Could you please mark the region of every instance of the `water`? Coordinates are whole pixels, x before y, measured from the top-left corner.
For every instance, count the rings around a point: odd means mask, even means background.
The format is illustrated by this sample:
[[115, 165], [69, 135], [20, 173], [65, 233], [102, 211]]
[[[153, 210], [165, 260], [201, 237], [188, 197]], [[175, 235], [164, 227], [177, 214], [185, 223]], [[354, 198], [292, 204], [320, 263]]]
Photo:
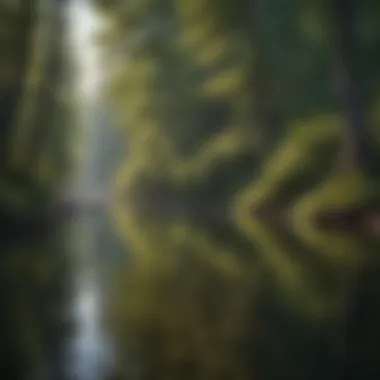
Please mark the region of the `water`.
[[73, 290], [67, 308], [73, 324], [73, 333], [65, 344], [64, 367], [67, 380], [91, 380], [104, 379], [112, 365], [113, 354], [111, 344], [102, 325], [103, 304], [102, 300], [104, 288], [100, 279], [99, 267], [105, 269], [107, 264], [101, 258], [101, 253], [97, 248], [94, 221], [102, 216], [97, 215], [92, 217], [78, 216], [71, 227], [81, 230], [83, 242], [82, 250], [76, 245], [80, 240], [73, 240], [72, 245], [75, 254], [72, 258], [78, 260], [72, 273], [71, 284]]
[[[268, 379], [279, 379], [286, 375], [305, 379], [338, 378], [346, 373], [367, 373], [366, 379], [378, 378], [377, 343], [380, 331], [377, 321], [380, 315], [377, 246], [371, 239], [340, 235], [338, 244], [332, 245], [337, 237], [331, 232], [320, 235], [317, 248], [309, 244], [295, 231], [272, 225], [256, 226], [255, 233], [248, 237], [230, 221], [214, 220], [197, 214], [197, 219], [162, 211], [159, 215], [137, 214], [126, 234], [132, 243], [130, 247], [124, 246], [108, 209], [101, 208], [93, 213], [79, 212], [75, 218], [62, 221], [61, 228], [32, 241], [17, 238], [2, 247], [1, 298], [3, 312], [0, 320], [3, 341], [1, 347], [8, 360], [2, 362], [1, 372], [8, 379], [27, 379], [33, 368], [36, 379], [89, 380], [109, 380], [116, 373], [127, 373], [117, 379], [137, 379], [144, 375], [158, 378], [167, 372], [177, 379], [190, 378], [194, 379], [207, 374], [211, 377], [248, 378], [259, 371]], [[357, 255], [357, 266], [348, 265], [350, 255]], [[137, 257], [142, 251], [147, 255], [141, 263]], [[109, 308], [114, 302], [116, 311]]]

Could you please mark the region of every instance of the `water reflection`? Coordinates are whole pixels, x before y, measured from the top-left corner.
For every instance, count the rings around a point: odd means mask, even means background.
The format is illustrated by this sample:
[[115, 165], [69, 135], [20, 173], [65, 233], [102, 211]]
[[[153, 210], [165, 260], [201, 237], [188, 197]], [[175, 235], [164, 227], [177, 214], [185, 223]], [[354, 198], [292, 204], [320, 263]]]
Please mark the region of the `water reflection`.
[[112, 357], [108, 342], [100, 324], [101, 302], [99, 295], [99, 286], [94, 273], [82, 273], [75, 281], [76, 295], [75, 293], [72, 302], [71, 309], [75, 332], [68, 346], [68, 354], [67, 363], [68, 379], [89, 380], [104, 379], [104, 378]]
[[[128, 251], [112, 233], [113, 228], [105, 214], [80, 215], [74, 220], [66, 222], [65, 233], [56, 233], [31, 244], [16, 242], [3, 248], [1, 279], [2, 325], [2, 377], [9, 379], [39, 379], [90, 380], [167, 378], [178, 379], [275, 379], [295, 377], [301, 379], [335, 379], [347, 373], [366, 374], [365, 380], [378, 377], [377, 352], [377, 339], [380, 333], [377, 321], [380, 316], [377, 243], [347, 235], [348, 241], [355, 244], [360, 261], [355, 268], [327, 260], [328, 254], [307, 246], [289, 230], [262, 225], [251, 242], [232, 225], [220, 220], [207, 227], [205, 218], [191, 221], [178, 215], [145, 215], [134, 213], [129, 215], [130, 228], [125, 233], [131, 239]], [[338, 256], [353, 253], [343, 244]], [[276, 255], [276, 266], [272, 263], [270, 255]], [[361, 276], [351, 277], [352, 268]], [[279, 265], [282, 259], [289, 265]]]
[[[360, 350], [353, 342], [353, 336], [359, 335], [369, 354], [378, 352], [373, 336], [379, 331], [377, 323], [364, 327], [380, 312], [374, 290], [379, 288], [380, 283], [363, 281], [370, 267], [374, 273], [379, 269], [375, 246], [356, 234], [319, 231], [320, 246], [309, 245], [288, 227], [256, 221], [253, 230], [247, 235], [232, 222], [214, 219], [212, 224], [207, 216], [195, 219], [171, 210], [158, 214], [126, 208], [124, 217], [118, 218], [119, 228], [129, 238], [133, 264], [119, 273], [112, 295], [111, 309], [114, 318], [111, 324], [119, 354], [144, 369], [144, 374], [138, 376], [130, 372], [122, 379], [158, 379], [162, 378], [181, 379], [280, 379], [284, 378], [319, 379], [347, 378], [347, 373], [370, 373], [366, 379], [375, 379], [379, 370], [371, 355], [361, 357]], [[364, 297], [371, 313], [362, 313]], [[337, 244], [330, 247], [331, 240]], [[361, 360], [351, 361], [359, 356]]]
[[[107, 255], [103, 250], [112, 246], [114, 238], [109, 230], [104, 208], [102, 204], [89, 212], [87, 207], [80, 208], [80, 202], [78, 203], [79, 209], [75, 218], [67, 221], [67, 228], [68, 232], [66, 238], [70, 247], [70, 255], [72, 263], [72, 273], [70, 282], [71, 296], [66, 308], [70, 316], [73, 329], [71, 335], [67, 337], [63, 357], [65, 380], [97, 380], [106, 379], [107, 374], [111, 371], [113, 364], [113, 355], [112, 345], [104, 328], [103, 323], [105, 309], [103, 299], [107, 289], [107, 284], [104, 280], [112, 257]], [[99, 225], [103, 226], [99, 232]]]

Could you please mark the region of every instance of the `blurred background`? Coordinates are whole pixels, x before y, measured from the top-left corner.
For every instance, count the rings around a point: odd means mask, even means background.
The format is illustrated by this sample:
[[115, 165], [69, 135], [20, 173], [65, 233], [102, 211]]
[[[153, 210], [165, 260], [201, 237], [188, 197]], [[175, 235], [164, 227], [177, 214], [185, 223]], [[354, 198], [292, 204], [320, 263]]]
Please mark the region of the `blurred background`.
[[0, 379], [8, 380], [175, 380], [380, 379], [380, 299], [380, 69], [380, 3], [376, 0], [234, 0], [0, 0]]

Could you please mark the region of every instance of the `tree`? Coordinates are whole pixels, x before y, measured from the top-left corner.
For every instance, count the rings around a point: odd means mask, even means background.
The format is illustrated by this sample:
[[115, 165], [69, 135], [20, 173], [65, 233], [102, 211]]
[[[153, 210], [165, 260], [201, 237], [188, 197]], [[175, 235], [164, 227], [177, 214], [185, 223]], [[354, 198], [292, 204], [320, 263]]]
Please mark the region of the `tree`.
[[[358, 75], [350, 60], [353, 22], [348, 11], [324, 1], [241, 1], [187, 0], [157, 1], [131, 2], [127, 10], [119, 1], [111, 4], [104, 10], [113, 22], [114, 41], [118, 65], [110, 92], [119, 111], [123, 138], [130, 148], [115, 181], [117, 192], [114, 214], [119, 236], [133, 256], [134, 263], [128, 275], [136, 274], [136, 282], [145, 290], [133, 300], [124, 295], [134, 286], [120, 283], [114, 303], [134, 315], [130, 324], [116, 325], [122, 353], [128, 351], [129, 333], [136, 344], [136, 360], [144, 364], [150, 376], [184, 376], [166, 356], [165, 338], [177, 339], [175, 329], [164, 324], [173, 317], [160, 310], [160, 288], [178, 291], [172, 299], [186, 298], [203, 307], [201, 297], [193, 301], [186, 291], [191, 285], [182, 283], [176, 289], [172, 278], [178, 267], [193, 264], [200, 273], [207, 268], [207, 276], [219, 278], [217, 288], [228, 293], [224, 286], [230, 279], [248, 282], [249, 295], [243, 302], [248, 309], [257, 311], [249, 315], [255, 328], [265, 337], [249, 336], [249, 341], [242, 351], [252, 349], [241, 361], [242, 377], [260, 373], [259, 367], [249, 367], [247, 356], [258, 358], [262, 347], [262, 378], [280, 378], [287, 369], [286, 376], [306, 378], [335, 377], [342, 357], [340, 350], [346, 338], [344, 330], [352, 273], [364, 263], [358, 236], [348, 237], [348, 229], [359, 233], [369, 209], [379, 205], [379, 191], [374, 186], [374, 178], [363, 172], [366, 143], [373, 131], [364, 129], [366, 114], [378, 90], [370, 82], [373, 75]], [[345, 228], [326, 231], [326, 212], [338, 210], [338, 220], [354, 215], [355, 223], [338, 223]], [[377, 44], [373, 25], [366, 38], [360, 37], [366, 53]], [[348, 74], [344, 83], [330, 73], [338, 63]], [[361, 111], [356, 97], [362, 85], [367, 103]], [[338, 151], [342, 144], [350, 154], [341, 159]], [[333, 169], [343, 160], [347, 165], [347, 171]], [[183, 316], [178, 311], [179, 330], [190, 311]], [[361, 12], [368, 12], [369, 2], [358, 5]], [[336, 81], [345, 88], [335, 97]], [[165, 295], [164, 308], [172, 310]], [[185, 341], [191, 345], [192, 336], [186, 335]], [[361, 18], [359, 30], [365, 29]], [[205, 292], [209, 285], [205, 279]]]
[[336, 40], [336, 79], [337, 93], [341, 110], [343, 114], [344, 132], [344, 137], [342, 151], [344, 165], [350, 168], [359, 168], [364, 169], [363, 165], [368, 154], [368, 134], [364, 125], [365, 121], [363, 110], [362, 100], [359, 91], [357, 72], [357, 59], [358, 55], [357, 40], [356, 15], [358, 11], [357, 2], [353, 0], [346, 2], [336, 0], [332, 6], [333, 20], [335, 28]]

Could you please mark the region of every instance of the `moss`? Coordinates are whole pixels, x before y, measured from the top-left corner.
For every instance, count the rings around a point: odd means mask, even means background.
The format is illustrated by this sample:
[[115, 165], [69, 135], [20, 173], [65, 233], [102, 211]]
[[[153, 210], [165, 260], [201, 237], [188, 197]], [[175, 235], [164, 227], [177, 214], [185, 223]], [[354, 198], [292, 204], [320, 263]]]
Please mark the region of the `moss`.
[[257, 179], [237, 195], [237, 209], [258, 209], [262, 206], [269, 205], [275, 206], [291, 200], [306, 188], [312, 186], [326, 170], [331, 162], [331, 155], [334, 154], [339, 134], [338, 125], [338, 118], [334, 116], [326, 116], [300, 121], [289, 126], [289, 132], [281, 142], [279, 146], [264, 164]]

